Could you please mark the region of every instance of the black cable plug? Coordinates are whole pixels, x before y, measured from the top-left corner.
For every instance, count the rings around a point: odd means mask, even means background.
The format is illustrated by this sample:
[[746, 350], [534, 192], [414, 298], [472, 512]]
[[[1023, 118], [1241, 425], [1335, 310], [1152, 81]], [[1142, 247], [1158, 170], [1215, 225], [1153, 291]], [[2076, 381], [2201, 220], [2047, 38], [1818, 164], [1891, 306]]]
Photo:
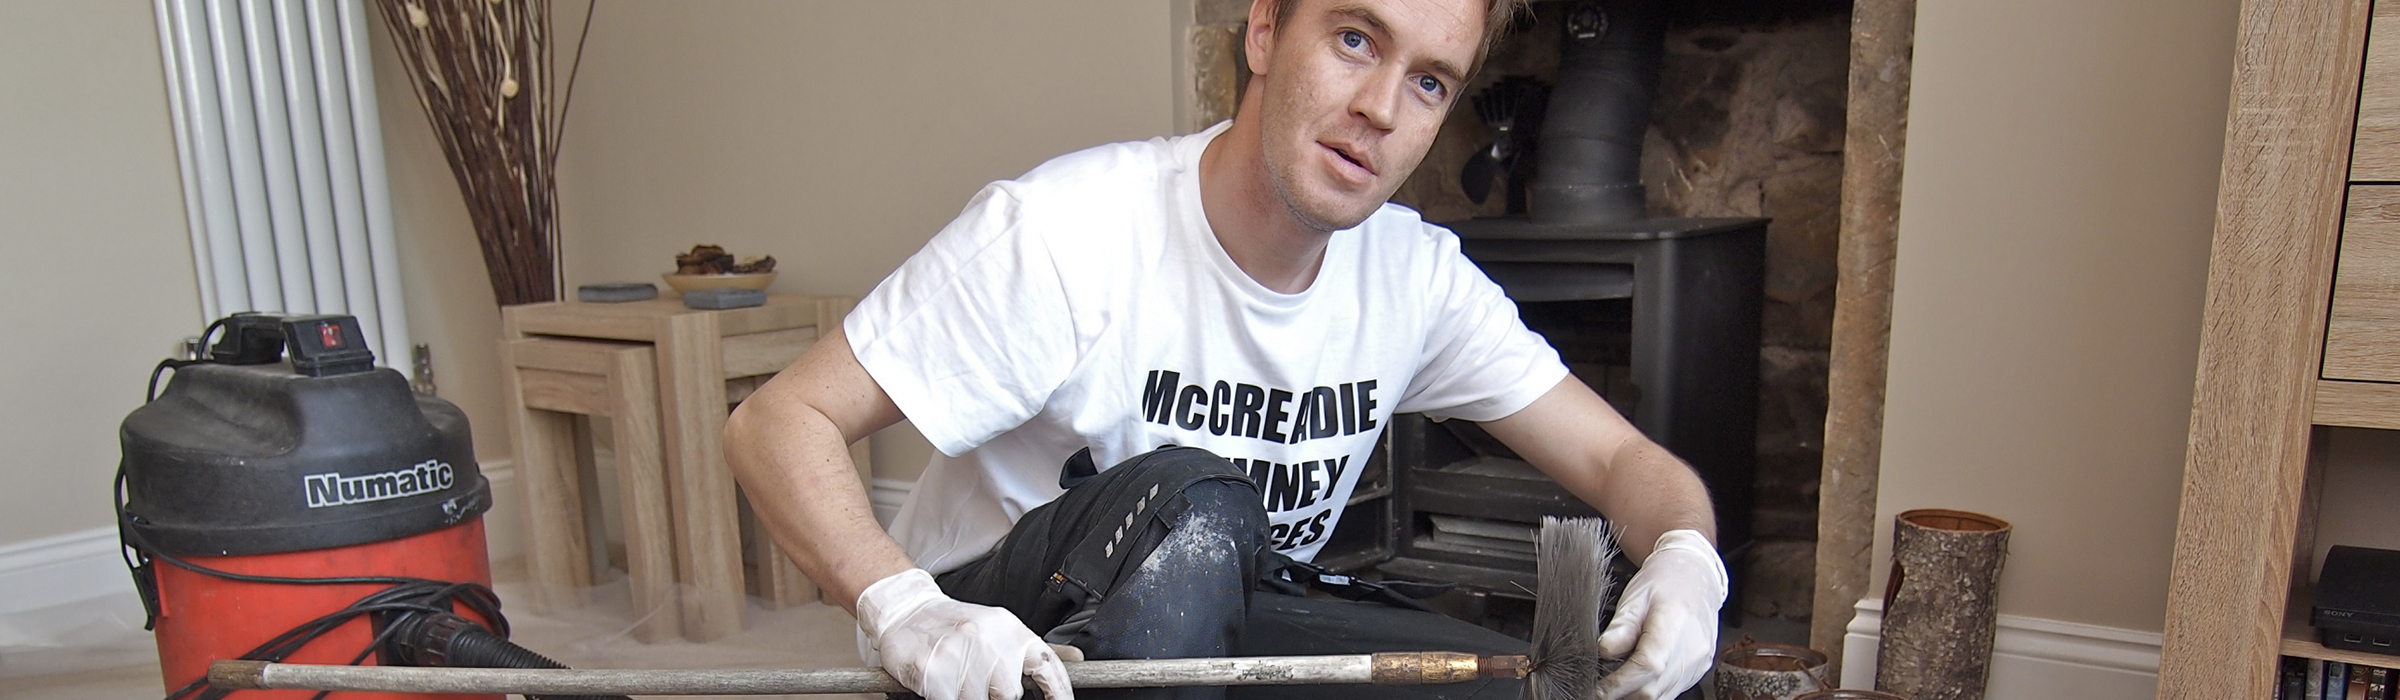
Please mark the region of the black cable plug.
[[[397, 659], [406, 665], [475, 668], [567, 669], [566, 665], [508, 641], [469, 619], [451, 613], [410, 613], [397, 616], [391, 624], [400, 628], [393, 633], [391, 647]], [[624, 696], [535, 696], [537, 700], [630, 700]]]
[[269, 364], [281, 360], [285, 342], [282, 315], [256, 312], [241, 312], [227, 317], [217, 322], [223, 325], [224, 335], [209, 351], [206, 359], [217, 363], [239, 365]]

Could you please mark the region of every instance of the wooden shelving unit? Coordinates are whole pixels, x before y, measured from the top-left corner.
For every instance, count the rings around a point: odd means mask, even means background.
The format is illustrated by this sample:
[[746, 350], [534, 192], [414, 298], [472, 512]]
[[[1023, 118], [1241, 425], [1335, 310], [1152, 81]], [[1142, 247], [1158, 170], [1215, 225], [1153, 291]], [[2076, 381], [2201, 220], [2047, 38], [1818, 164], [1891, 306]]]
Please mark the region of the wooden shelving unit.
[[2325, 455], [2333, 427], [2400, 430], [2400, 18], [2399, 0], [2245, 0], [2242, 5], [2185, 478], [2161, 659], [2159, 698], [2272, 698], [2282, 655], [2400, 668], [2400, 657], [2325, 649], [2309, 625], [2308, 587], [2321, 519], [2346, 517], [2317, 507], [2326, 488]]
[[2312, 410], [2312, 421], [2317, 425], [2395, 430], [2400, 430], [2400, 384], [2330, 380], [2319, 380]]

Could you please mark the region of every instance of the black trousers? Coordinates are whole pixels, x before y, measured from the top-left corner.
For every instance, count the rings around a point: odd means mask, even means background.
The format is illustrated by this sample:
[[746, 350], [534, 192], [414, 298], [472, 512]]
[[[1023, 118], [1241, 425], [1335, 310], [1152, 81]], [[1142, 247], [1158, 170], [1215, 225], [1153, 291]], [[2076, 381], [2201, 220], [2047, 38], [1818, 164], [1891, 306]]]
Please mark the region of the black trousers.
[[[1026, 513], [991, 555], [936, 578], [946, 593], [960, 600], [1008, 609], [1049, 642], [1076, 646], [1092, 659], [1305, 655], [1434, 650], [1497, 654], [1526, 652], [1526, 642], [1445, 616], [1377, 603], [1313, 598], [1254, 590], [1268, 523], [1258, 488], [1230, 462], [1199, 448], [1167, 447], [1132, 458], [1094, 476], [1061, 478], [1071, 485], [1062, 497]], [[1249, 686], [1077, 691], [1080, 698], [1113, 698], [1470, 698], [1503, 700], [1520, 696], [1521, 681], [1490, 680], [1440, 686]]]

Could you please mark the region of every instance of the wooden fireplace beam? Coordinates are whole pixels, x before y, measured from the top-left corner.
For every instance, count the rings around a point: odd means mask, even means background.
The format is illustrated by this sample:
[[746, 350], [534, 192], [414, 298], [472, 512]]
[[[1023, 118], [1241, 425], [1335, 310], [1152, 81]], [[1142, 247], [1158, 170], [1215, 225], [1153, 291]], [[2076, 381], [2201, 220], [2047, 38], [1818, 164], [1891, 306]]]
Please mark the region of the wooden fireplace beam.
[[1828, 654], [1834, 676], [1839, 677], [1843, 639], [1856, 603], [1868, 589], [1872, 562], [1897, 240], [1910, 87], [1916, 0], [1856, 0], [1853, 10], [1836, 295], [1828, 386], [1829, 398], [1819, 496], [1818, 539], [1810, 646]]

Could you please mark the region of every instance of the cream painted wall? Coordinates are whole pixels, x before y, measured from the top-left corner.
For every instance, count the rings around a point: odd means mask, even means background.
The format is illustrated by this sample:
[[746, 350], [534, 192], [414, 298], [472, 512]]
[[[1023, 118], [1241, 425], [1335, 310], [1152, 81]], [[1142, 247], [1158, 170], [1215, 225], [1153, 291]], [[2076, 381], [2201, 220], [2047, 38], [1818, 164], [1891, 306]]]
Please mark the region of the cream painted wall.
[[[776, 291], [861, 295], [945, 222], [983, 182], [1014, 175], [1049, 157], [1089, 145], [1167, 133], [1172, 127], [1170, 4], [1066, 0], [997, 4], [949, 0], [911, 3], [605, 4], [595, 26], [561, 168], [570, 284], [609, 279], [654, 280], [672, 252], [704, 239], [784, 261]], [[17, 450], [6, 471], [20, 487], [0, 492], [0, 545], [108, 525], [105, 495], [118, 452], [114, 432], [151, 366], [202, 326], [154, 23], [146, 3], [53, 3], [27, 6], [0, 33], [0, 188], [0, 251], [13, 269], [0, 280], [12, 342], [0, 349], [0, 388], [16, 400], [0, 410], [0, 435]], [[495, 309], [454, 182], [379, 29], [372, 34], [410, 325], [417, 340], [433, 346], [442, 395], [466, 409], [486, 462], [509, 452], [497, 386]], [[898, 428], [876, 438], [878, 475], [912, 479], [931, 451], [913, 432]], [[70, 289], [83, 309], [109, 310], [104, 323], [66, 316]], [[105, 264], [122, 287], [95, 286], [86, 264]]]
[[0, 545], [111, 525], [109, 490], [119, 453], [117, 426], [138, 405], [150, 369], [203, 327], [157, 40], [149, 3], [15, 3], [0, 31], [0, 151], [0, 317], [7, 339], [0, 348], [0, 441], [10, 452], [0, 469], [10, 485], [0, 491]]
[[[567, 280], [572, 284], [617, 280], [654, 282], [672, 267], [672, 255], [699, 243], [719, 243], [738, 255], [773, 254], [780, 264], [773, 292], [863, 295], [950, 219], [985, 182], [1014, 176], [1051, 157], [1106, 142], [1163, 135], [1173, 130], [1169, 3], [1078, 0], [998, 3], [946, 0], [937, 2], [601, 3], [576, 89], [560, 165]], [[876, 437], [877, 476], [913, 480], [932, 452], [922, 438], [902, 427]]]
[[[1173, 128], [1170, 4], [1069, 0], [1001, 3], [944, 0], [900, 3], [602, 3], [591, 30], [562, 148], [559, 188], [568, 285], [617, 280], [657, 282], [675, 253], [705, 241], [744, 255], [774, 254], [782, 272], [771, 292], [862, 295], [932, 235], [985, 182], [1018, 174], [1050, 157], [1104, 142], [1166, 134]], [[451, 175], [378, 30], [379, 79], [398, 226], [403, 232], [412, 331], [434, 348], [442, 395], [466, 408], [487, 462], [509, 453], [497, 384], [497, 315]], [[877, 476], [912, 480], [932, 453], [923, 439], [903, 426], [875, 436]], [[584, 5], [562, 2], [560, 26], [575, 28]]]
[[2011, 520], [2016, 527], [1998, 594], [2001, 612], [2137, 630], [2160, 630], [2181, 475], [2231, 67], [2236, 0], [2015, 0], [1923, 3], [1919, 8], [1882, 463], [1876, 583], [1885, 580], [1892, 515], [1911, 508], [1961, 508]]
[[[117, 455], [116, 426], [135, 406], [150, 367], [203, 327], [154, 17], [143, 3], [47, 3], [21, 7], [19, 18], [0, 27], [0, 84], [11, 97], [0, 101], [0, 227], [0, 256], [12, 270], [0, 278], [0, 305], [17, 341], [0, 347], [0, 390], [19, 399], [0, 409], [0, 436], [19, 451], [6, 473], [33, 481], [0, 493], [0, 544], [109, 525], [106, 496]], [[383, 34], [377, 30], [379, 81], [410, 325], [417, 341], [433, 345], [444, 395], [468, 410], [484, 459], [504, 458], [508, 451], [494, 358], [497, 318], [455, 185], [404, 83], [397, 81]], [[83, 295], [77, 309], [106, 309], [113, 315], [100, 322], [67, 316], [63, 294]], [[102, 286], [88, 271], [104, 264], [121, 286]]]

